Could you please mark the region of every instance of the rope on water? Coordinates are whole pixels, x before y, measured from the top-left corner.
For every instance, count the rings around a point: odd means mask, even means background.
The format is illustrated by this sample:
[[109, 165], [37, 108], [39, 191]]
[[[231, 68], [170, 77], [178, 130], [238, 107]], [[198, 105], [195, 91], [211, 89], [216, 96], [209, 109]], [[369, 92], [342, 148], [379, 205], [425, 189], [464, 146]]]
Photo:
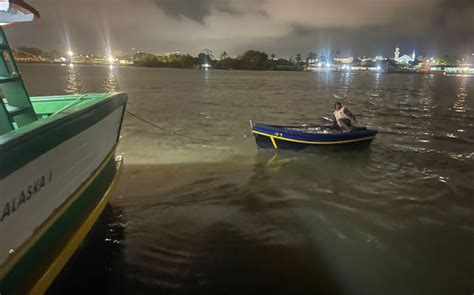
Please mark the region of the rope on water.
[[153, 127], [163, 131], [169, 134], [185, 138], [199, 141], [208, 142], [212, 142], [216, 140], [205, 139], [193, 137], [177, 133], [173, 131], [171, 131], [156, 124], [130, 111], [126, 110], [126, 113], [149, 125]]

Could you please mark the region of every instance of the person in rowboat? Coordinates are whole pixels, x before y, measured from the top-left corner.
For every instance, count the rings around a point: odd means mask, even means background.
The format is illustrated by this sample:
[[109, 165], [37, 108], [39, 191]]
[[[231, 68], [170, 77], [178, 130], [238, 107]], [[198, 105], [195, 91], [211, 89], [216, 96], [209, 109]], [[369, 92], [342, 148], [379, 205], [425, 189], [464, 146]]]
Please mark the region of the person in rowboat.
[[346, 131], [352, 130], [352, 121], [357, 121], [355, 116], [345, 107], [344, 108], [340, 102], [336, 102], [334, 106], [335, 110], [333, 114], [333, 121], [334, 125], [337, 125]]

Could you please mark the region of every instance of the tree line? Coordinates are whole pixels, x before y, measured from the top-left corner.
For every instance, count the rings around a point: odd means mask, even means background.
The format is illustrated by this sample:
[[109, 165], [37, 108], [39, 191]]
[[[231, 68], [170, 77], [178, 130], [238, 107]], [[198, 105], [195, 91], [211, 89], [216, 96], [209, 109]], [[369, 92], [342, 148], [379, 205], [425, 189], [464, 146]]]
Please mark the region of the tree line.
[[[310, 52], [304, 57], [298, 53], [295, 57], [285, 58], [277, 58], [275, 54], [268, 54], [262, 51], [256, 50], [249, 50], [239, 56], [231, 57], [225, 50], [217, 58], [213, 55], [212, 50], [204, 49], [198, 56], [194, 56], [187, 54], [176, 54], [158, 55], [142, 52], [138, 52], [132, 55], [124, 55], [119, 58], [132, 61], [136, 66], [153, 67], [192, 68], [199, 68], [206, 64], [215, 69], [238, 70], [276, 70], [295, 71], [302, 70], [312, 61], [317, 60], [322, 63], [327, 62], [333, 63], [333, 58], [340, 57], [340, 50], [333, 50], [327, 55], [314, 52]], [[14, 53], [17, 57], [29, 58], [35, 56], [50, 59], [56, 59], [62, 56], [58, 50], [47, 51], [33, 47], [21, 46], [13, 49]], [[436, 60], [441, 64], [455, 64], [459, 62], [460, 58], [454, 56], [444, 55]], [[354, 64], [360, 63], [359, 59], [355, 59]]]
[[56, 50], [54, 50], [48, 51], [33, 47], [23, 46], [19, 46], [21, 47], [17, 47], [13, 48], [13, 53], [18, 57], [23, 58], [27, 58], [35, 56], [38, 57], [54, 59], [60, 57], [60, 53]]
[[171, 54], [163, 56], [156, 55], [145, 53], [136, 53], [133, 59], [136, 65], [150, 67], [166, 67], [189, 68], [199, 68], [206, 64], [216, 69], [237, 70], [302, 70], [305, 63], [302, 61], [301, 54], [297, 54], [295, 59], [276, 58], [274, 53], [269, 56], [266, 52], [255, 50], [249, 50], [240, 56], [234, 57], [229, 56], [225, 50], [220, 56], [220, 58], [215, 58], [209, 50], [205, 50], [197, 56], [192, 56], [188, 54], [183, 55], [179, 54]]

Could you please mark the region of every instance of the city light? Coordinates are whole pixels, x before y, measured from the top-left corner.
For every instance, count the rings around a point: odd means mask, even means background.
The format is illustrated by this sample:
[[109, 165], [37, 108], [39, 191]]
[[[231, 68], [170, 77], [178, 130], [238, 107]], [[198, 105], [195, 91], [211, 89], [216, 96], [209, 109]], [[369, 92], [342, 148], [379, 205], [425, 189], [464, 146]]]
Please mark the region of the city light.
[[[414, 58], [414, 53], [410, 56], [405, 54], [403, 56], [397, 46], [393, 56], [386, 57], [381, 55], [371, 56], [361, 56], [357, 57], [347, 55], [334, 57], [321, 55], [317, 56], [314, 52], [307, 56], [306, 63], [300, 63], [299, 67], [294, 67], [293, 69], [309, 71], [337, 72], [340, 71], [346, 72], [367, 71], [371, 71], [379, 73], [402, 72], [404, 73], [441, 74], [453, 75], [457, 74], [470, 75], [474, 75], [474, 53], [467, 53], [463, 56], [455, 58], [451, 57], [439, 57], [430, 54], [426, 57], [421, 56]], [[60, 63], [64, 66], [72, 66], [85, 64], [104, 65], [111, 69], [118, 65], [130, 65], [134, 64], [141, 65], [148, 55], [155, 56], [157, 60], [166, 60], [159, 63], [167, 63], [173, 68], [173, 62], [168, 60], [170, 56], [176, 57], [181, 55], [181, 51], [174, 51], [161, 56], [138, 52], [130, 54], [125, 54], [119, 50], [112, 53], [110, 48], [106, 49], [104, 54], [84, 54], [74, 53], [71, 47], [65, 46], [68, 49], [63, 56], [53, 58], [48, 56], [31, 57], [31, 54], [25, 57], [18, 57], [18, 59], [28, 62], [33, 60], [46, 61], [54, 63]], [[199, 68], [205, 70], [209, 70], [214, 66], [208, 60], [201, 64], [187, 64], [186, 68]], [[298, 64], [291, 59], [286, 60], [294, 65]], [[215, 60], [218, 69], [220, 60]], [[291, 66], [285, 65], [285, 67], [291, 68]], [[278, 58], [276, 64], [280, 62]]]

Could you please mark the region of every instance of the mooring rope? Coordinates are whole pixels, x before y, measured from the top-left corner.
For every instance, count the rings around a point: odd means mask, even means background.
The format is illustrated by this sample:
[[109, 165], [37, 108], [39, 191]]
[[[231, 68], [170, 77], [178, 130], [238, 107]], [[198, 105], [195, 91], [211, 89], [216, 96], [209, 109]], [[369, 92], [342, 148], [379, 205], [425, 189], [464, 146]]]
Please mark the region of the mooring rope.
[[151, 126], [158, 129], [163, 131], [169, 134], [185, 138], [199, 141], [212, 142], [216, 141], [215, 140], [199, 138], [185, 135], [169, 130], [154, 123], [132, 112], [128, 110], [126, 110], [126, 113]]

